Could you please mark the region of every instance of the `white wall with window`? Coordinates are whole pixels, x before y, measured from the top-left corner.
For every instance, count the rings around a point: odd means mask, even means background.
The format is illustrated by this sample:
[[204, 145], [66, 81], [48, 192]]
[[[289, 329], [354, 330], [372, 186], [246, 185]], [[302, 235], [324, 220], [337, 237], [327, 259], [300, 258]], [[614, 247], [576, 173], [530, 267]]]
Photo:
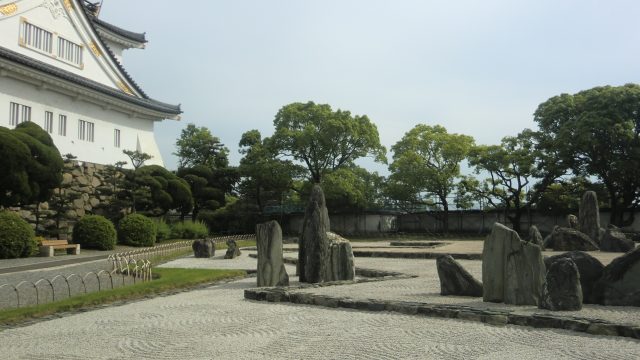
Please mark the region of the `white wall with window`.
[[45, 111], [44, 124], [43, 129], [49, 133], [49, 134], [53, 133], [53, 112], [49, 111]]
[[[135, 150], [139, 139], [142, 151], [154, 157], [145, 164], [153, 164], [164, 165], [153, 132], [154, 122], [147, 119], [143, 119], [88, 102], [75, 100], [71, 97], [7, 77], [0, 77], [0, 114], [6, 114], [0, 120], [0, 126], [12, 128], [22, 121], [31, 121], [46, 129], [47, 112], [52, 113], [51, 130], [50, 135], [61, 154], [71, 153], [80, 160], [104, 164], [113, 164], [118, 161], [129, 161], [128, 157], [121, 150]], [[81, 139], [79, 129], [82, 120], [84, 124], [83, 139]], [[119, 147], [115, 144], [119, 139]]]

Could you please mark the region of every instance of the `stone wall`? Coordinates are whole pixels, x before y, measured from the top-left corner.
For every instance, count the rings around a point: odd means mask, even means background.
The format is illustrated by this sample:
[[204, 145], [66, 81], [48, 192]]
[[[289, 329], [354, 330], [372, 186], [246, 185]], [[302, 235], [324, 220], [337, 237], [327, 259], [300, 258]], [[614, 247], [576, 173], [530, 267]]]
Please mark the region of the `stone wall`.
[[[75, 161], [65, 161], [62, 185], [53, 192], [60, 193], [69, 200], [60, 222], [61, 238], [66, 238], [71, 233], [74, 223], [85, 214], [102, 214], [104, 206], [110, 202], [111, 195], [109, 180], [114, 174], [109, 171], [105, 165]], [[31, 224], [35, 228], [37, 223], [37, 234], [47, 237], [56, 237], [57, 233], [56, 218], [56, 212], [53, 208], [53, 200], [49, 202], [41, 203], [38, 209], [33, 205], [10, 209], [19, 213], [21, 217]], [[39, 221], [35, 218], [37, 213]]]

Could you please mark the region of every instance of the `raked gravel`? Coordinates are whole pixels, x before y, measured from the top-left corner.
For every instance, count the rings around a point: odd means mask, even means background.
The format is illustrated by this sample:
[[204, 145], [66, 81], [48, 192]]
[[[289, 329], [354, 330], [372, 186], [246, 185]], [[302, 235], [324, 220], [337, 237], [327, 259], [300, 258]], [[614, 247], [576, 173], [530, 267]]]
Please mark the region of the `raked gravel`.
[[[379, 312], [370, 312], [276, 303], [252, 302], [243, 299], [243, 290], [255, 286], [256, 278], [248, 278], [243, 280], [170, 296], [92, 311], [0, 332], [0, 351], [3, 359], [267, 359], [549, 359], [637, 359], [640, 354], [640, 341], [626, 338], [597, 336], [560, 330], [537, 329], [515, 326], [492, 326], [481, 323]], [[174, 267], [178, 266], [246, 269], [257, 261], [247, 257], [245, 252], [241, 258], [231, 260], [186, 258], [164, 265]], [[378, 282], [397, 288], [400, 280]], [[327, 287], [335, 292], [357, 285]], [[434, 293], [425, 282], [424, 294]], [[370, 259], [380, 265], [389, 259]], [[289, 275], [293, 274], [294, 268], [288, 265]], [[399, 264], [396, 269], [411, 270]], [[362, 267], [366, 261], [356, 260]]]

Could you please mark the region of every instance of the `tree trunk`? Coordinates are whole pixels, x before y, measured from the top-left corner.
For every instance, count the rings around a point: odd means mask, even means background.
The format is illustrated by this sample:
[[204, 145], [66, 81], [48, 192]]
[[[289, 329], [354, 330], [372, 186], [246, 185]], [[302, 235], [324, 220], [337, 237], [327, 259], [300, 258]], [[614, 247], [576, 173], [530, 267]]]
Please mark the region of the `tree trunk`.
[[441, 200], [443, 208], [443, 220], [442, 218], [443, 230], [444, 234], [448, 234], [449, 228], [449, 212], [448, 203], [446, 199], [446, 197], [441, 197]]

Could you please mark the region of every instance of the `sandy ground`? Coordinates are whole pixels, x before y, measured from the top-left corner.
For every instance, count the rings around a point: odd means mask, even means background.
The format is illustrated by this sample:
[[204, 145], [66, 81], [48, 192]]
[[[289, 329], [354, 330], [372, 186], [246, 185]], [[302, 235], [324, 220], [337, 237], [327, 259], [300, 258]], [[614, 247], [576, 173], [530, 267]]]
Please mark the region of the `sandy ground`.
[[[243, 290], [255, 286], [255, 277], [202, 289], [79, 314], [0, 332], [0, 351], [4, 359], [294, 359], [636, 359], [640, 354], [640, 341], [626, 338], [596, 336], [560, 330], [546, 330], [514, 326], [492, 326], [481, 323], [379, 312], [372, 312], [247, 301], [243, 299]], [[427, 260], [357, 259], [357, 266], [395, 270], [421, 275], [413, 283], [397, 280], [376, 282], [373, 289], [355, 285], [327, 287], [321, 290], [334, 294], [344, 292], [356, 296], [413, 296], [425, 298], [434, 297], [437, 290], [428, 275], [435, 262]], [[185, 258], [164, 265], [170, 267], [255, 269], [256, 260], [248, 257], [246, 250], [241, 258], [230, 260]], [[474, 275], [478, 274], [477, 266], [471, 261], [463, 263]], [[293, 267], [287, 266], [288, 274], [295, 274]]]

